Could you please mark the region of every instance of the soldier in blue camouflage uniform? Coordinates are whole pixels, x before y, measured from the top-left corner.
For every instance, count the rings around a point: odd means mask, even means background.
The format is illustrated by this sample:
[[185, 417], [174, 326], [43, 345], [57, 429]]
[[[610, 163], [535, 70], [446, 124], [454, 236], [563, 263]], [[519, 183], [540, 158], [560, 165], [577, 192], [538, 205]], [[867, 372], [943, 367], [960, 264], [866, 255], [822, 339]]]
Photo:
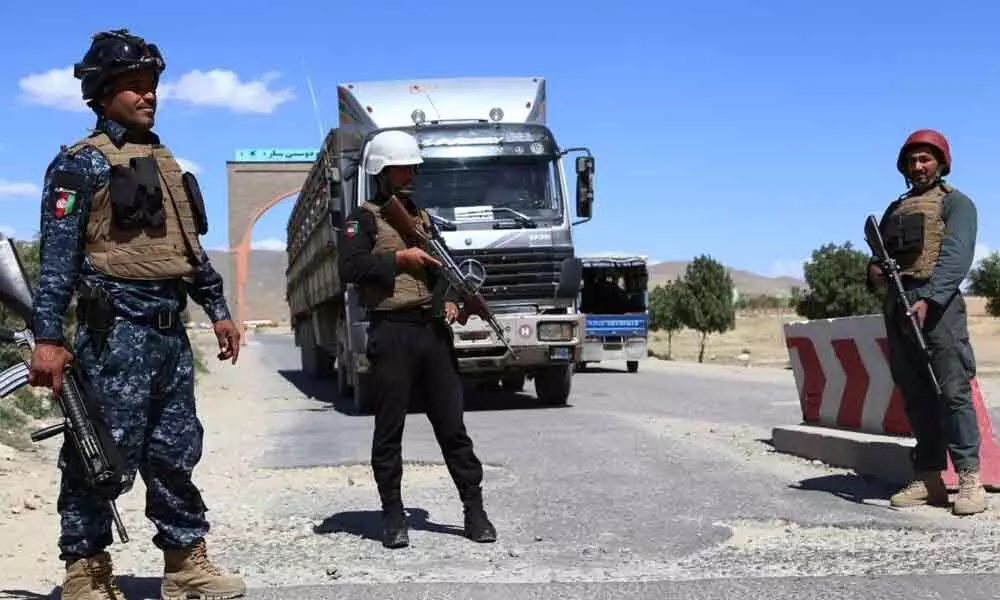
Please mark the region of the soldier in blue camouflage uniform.
[[[147, 486], [146, 514], [158, 531], [152, 542], [165, 553], [162, 599], [235, 598], [245, 594], [245, 582], [218, 569], [208, 560], [204, 538], [209, 529], [202, 497], [191, 476], [201, 456], [203, 429], [195, 411], [193, 351], [180, 318], [190, 294], [210, 318], [219, 341], [219, 360], [237, 361], [240, 339], [223, 295], [223, 282], [197, 240], [207, 229], [203, 204], [193, 177], [183, 172], [152, 130], [159, 77], [165, 66], [157, 47], [123, 30], [95, 34], [91, 48], [76, 68], [84, 98], [98, 116], [94, 133], [56, 155], [45, 174], [41, 212], [40, 273], [32, 319], [37, 345], [31, 359], [31, 384], [61, 391], [63, 369], [75, 355], [96, 395], [94, 400], [124, 462], [127, 492], [138, 470]], [[60, 558], [67, 564], [62, 596], [66, 600], [124, 599], [113, 577], [111, 558], [105, 549], [111, 542], [111, 517], [106, 502], [83, 482], [81, 467], [71, 445], [65, 442], [60, 457], [62, 476], [57, 508], [61, 516]], [[75, 292], [78, 296], [78, 330], [72, 354], [64, 341], [64, 316]]]

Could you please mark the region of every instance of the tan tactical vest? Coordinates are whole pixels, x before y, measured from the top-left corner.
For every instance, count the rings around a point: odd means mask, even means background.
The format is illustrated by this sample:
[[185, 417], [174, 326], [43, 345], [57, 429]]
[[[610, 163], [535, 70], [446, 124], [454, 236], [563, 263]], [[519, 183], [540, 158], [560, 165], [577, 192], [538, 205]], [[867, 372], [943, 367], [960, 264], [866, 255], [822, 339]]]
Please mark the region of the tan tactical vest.
[[157, 228], [149, 227], [139, 230], [126, 230], [116, 227], [113, 218], [108, 184], [97, 190], [93, 199], [87, 226], [85, 251], [95, 268], [108, 275], [129, 279], [152, 280], [191, 277], [195, 270], [195, 258], [201, 251], [191, 204], [181, 179], [183, 172], [170, 151], [161, 144], [138, 144], [126, 142], [118, 149], [106, 134], [100, 133], [79, 141], [70, 148], [68, 152], [76, 152], [86, 146], [92, 146], [102, 153], [112, 166], [121, 165], [128, 167], [130, 159], [134, 157], [151, 156], [156, 160], [166, 216], [164, 224]]
[[[359, 294], [364, 305], [375, 310], [391, 310], [426, 305], [431, 302], [432, 296], [423, 273], [416, 276], [408, 272], [397, 271], [392, 292], [370, 286], [362, 286]], [[373, 253], [386, 253], [404, 250], [408, 247], [401, 235], [384, 219], [376, 205], [366, 201], [360, 206], [374, 214], [377, 230]], [[420, 217], [413, 217], [418, 230], [429, 233], [429, 222], [422, 211]]]
[[901, 274], [918, 279], [929, 279], [938, 259], [945, 231], [945, 223], [941, 214], [944, 197], [954, 189], [941, 183], [918, 195], [904, 197], [898, 201], [888, 216], [893, 218], [916, 214], [922, 216], [924, 225], [923, 248], [917, 252], [895, 257], [899, 263]]

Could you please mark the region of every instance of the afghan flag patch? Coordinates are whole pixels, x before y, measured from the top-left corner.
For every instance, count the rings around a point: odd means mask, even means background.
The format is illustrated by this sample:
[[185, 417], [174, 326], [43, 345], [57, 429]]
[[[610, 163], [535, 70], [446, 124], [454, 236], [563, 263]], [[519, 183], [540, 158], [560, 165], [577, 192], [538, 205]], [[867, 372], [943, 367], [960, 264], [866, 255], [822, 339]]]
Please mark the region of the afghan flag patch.
[[55, 201], [54, 214], [57, 219], [62, 218], [72, 213], [75, 209], [77, 196], [76, 191], [63, 188], [56, 188], [55, 192], [56, 196]]
[[359, 230], [359, 223], [356, 221], [351, 221], [346, 224], [345, 231], [345, 236], [350, 239], [354, 237], [358, 234]]

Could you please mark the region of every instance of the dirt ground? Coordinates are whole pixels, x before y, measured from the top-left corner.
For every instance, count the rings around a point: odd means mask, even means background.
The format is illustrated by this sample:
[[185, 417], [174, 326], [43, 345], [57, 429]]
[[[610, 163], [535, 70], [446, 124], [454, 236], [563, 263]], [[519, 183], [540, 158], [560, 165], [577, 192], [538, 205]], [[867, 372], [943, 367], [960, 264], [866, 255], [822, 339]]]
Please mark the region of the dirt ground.
[[[708, 363], [729, 364], [746, 364], [748, 359], [751, 366], [783, 367], [789, 362], [783, 331], [783, 324], [803, 319], [790, 310], [778, 311], [737, 314], [736, 329], [723, 334], [710, 335], [707, 340], [704, 361]], [[967, 301], [968, 305], [970, 334], [976, 355], [980, 374], [1000, 374], [1000, 319], [989, 316], [985, 310], [985, 298], [969, 297]], [[679, 361], [696, 361], [699, 352], [700, 334], [689, 330], [684, 330], [675, 334], [672, 341], [672, 359]], [[659, 356], [666, 356], [668, 343], [666, 334], [658, 332], [653, 335], [651, 348]]]

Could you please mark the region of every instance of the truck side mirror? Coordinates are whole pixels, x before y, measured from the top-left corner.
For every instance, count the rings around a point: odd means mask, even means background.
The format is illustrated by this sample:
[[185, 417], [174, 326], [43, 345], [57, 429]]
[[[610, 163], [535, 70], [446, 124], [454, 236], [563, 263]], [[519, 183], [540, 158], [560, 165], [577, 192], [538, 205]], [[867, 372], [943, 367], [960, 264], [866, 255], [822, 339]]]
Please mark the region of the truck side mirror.
[[593, 175], [594, 177], [594, 159], [590, 156], [581, 156], [576, 158], [577, 187], [576, 194], [576, 208], [577, 216], [584, 219], [589, 219], [592, 215], [592, 206], [594, 198]]

